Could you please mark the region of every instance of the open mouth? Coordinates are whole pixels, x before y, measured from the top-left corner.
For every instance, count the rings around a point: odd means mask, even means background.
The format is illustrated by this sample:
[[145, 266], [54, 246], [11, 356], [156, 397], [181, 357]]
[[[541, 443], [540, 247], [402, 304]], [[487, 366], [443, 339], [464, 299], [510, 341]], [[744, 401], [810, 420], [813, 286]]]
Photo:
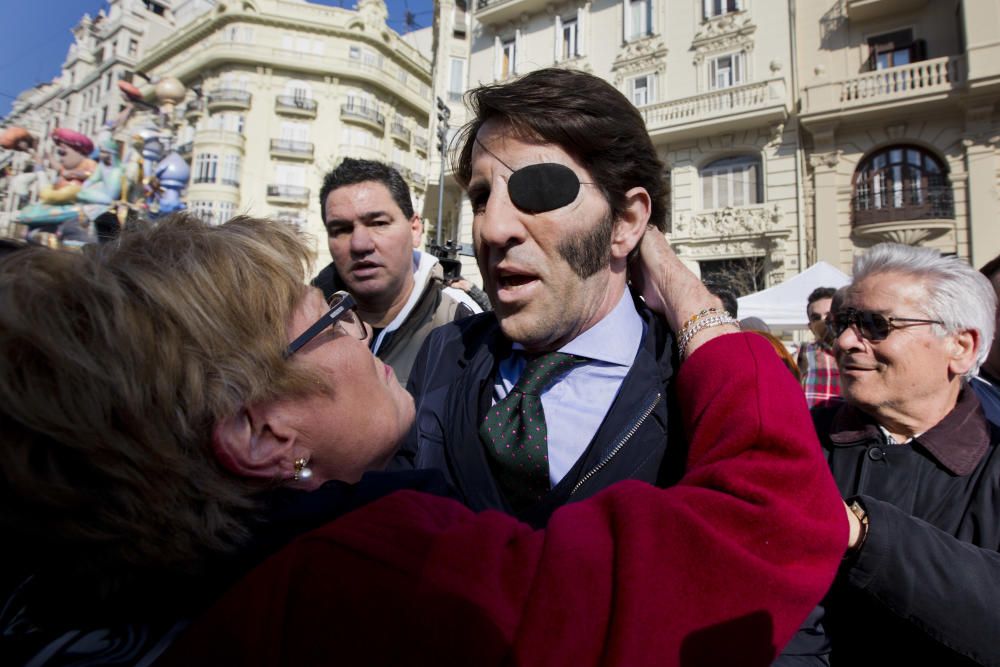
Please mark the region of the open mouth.
[[522, 274], [516, 273], [514, 274], [501, 274], [498, 278], [498, 285], [501, 289], [510, 290], [514, 290], [537, 280], [537, 277], [529, 274]]

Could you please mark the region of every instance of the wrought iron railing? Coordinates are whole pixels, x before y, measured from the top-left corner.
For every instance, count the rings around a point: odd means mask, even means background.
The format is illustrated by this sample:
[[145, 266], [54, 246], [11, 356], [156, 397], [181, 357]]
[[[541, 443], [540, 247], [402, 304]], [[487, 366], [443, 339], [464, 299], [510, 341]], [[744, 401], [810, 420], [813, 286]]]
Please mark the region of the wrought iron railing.
[[857, 188], [852, 199], [852, 222], [854, 226], [860, 226], [888, 222], [911, 221], [930, 219], [954, 219], [955, 215], [952, 189], [950, 185], [932, 185], [921, 182], [904, 183], [901, 188], [892, 188], [877, 192], [863, 186]]

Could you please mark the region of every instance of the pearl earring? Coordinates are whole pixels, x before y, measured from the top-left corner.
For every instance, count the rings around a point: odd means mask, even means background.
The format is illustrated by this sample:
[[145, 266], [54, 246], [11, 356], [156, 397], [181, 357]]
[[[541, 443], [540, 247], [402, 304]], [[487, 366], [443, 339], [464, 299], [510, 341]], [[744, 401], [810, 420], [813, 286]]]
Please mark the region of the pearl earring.
[[308, 466], [307, 468], [308, 459], [304, 457], [300, 457], [294, 461], [294, 471], [293, 480], [297, 481], [309, 479], [312, 475], [312, 471]]

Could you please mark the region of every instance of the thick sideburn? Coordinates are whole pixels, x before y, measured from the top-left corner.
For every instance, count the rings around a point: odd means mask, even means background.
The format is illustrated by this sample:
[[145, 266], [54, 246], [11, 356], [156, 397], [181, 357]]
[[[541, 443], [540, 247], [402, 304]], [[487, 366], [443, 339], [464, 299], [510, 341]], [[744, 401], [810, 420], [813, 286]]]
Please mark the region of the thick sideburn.
[[580, 235], [567, 238], [558, 245], [558, 251], [578, 276], [582, 279], [586, 279], [610, 265], [611, 238], [614, 226], [614, 220], [610, 211], [605, 218], [588, 231]]

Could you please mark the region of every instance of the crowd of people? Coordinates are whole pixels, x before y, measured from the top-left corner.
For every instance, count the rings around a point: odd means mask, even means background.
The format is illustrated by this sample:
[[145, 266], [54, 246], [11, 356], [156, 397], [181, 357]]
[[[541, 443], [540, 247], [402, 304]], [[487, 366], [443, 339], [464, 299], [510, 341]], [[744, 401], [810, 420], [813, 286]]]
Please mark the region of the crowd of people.
[[7, 243], [0, 257], [0, 523], [8, 539], [0, 588], [0, 664], [101, 664], [755, 665], [1000, 664], [1000, 528], [993, 503], [1000, 502], [997, 315], [1000, 258], [980, 271], [929, 249], [882, 243], [858, 255], [848, 287], [815, 291], [804, 306], [815, 338], [795, 362], [778, 340], [741, 326], [733, 306], [686, 268], [668, 245], [663, 168], [638, 112], [615, 87], [586, 73], [549, 69], [474, 90], [454, 170], [472, 205], [474, 247], [491, 310], [449, 286], [435, 257], [417, 250], [422, 230], [402, 178], [380, 163], [347, 159], [326, 177], [320, 199], [333, 262], [314, 277], [310, 241], [286, 223], [240, 216], [216, 227], [181, 213], [152, 225], [129, 225], [113, 241], [71, 252]]

